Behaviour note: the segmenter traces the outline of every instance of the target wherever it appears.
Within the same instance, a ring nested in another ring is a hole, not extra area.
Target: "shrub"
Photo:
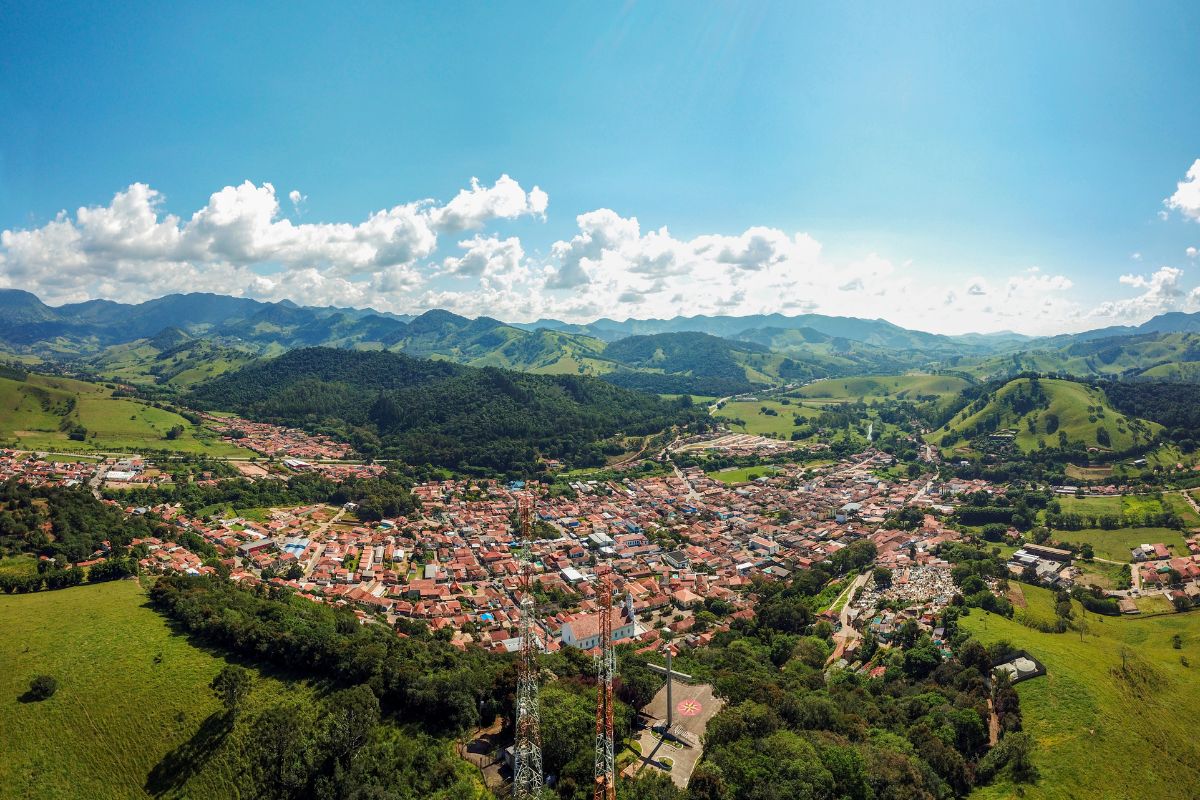
[[[45,700],[54,695],[58,687],[57,681],[54,677],[47,675],[39,675],[32,679],[29,686],[28,696],[34,700],[40,701]]]

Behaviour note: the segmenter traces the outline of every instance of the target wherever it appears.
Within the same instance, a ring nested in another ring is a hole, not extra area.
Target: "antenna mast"
[[[533,495],[520,495],[517,502],[518,524],[522,542],[519,556],[522,566],[520,613],[520,658],[518,664],[518,681],[516,703],[516,740],[514,749],[513,800],[540,800],[544,781],[542,763],[540,728],[540,705],[537,657],[537,612],[530,590],[530,579],[532,571],[531,538],[533,506]]]
[[[612,600],[613,588],[608,576],[600,577],[599,586],[600,599],[599,620],[600,652],[597,658],[597,692],[594,800],[616,800],[616,782],[614,758],[614,713],[613,680],[615,672],[615,657],[612,639]]]

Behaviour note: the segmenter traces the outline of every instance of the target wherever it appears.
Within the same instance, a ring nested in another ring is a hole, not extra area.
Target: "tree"
[[[380,717],[380,708],[378,699],[368,686],[361,684],[352,688],[339,691],[330,696],[328,705],[329,709],[325,722],[325,742],[335,757],[343,763],[348,763],[353,754],[366,743],[372,729],[378,724]]]
[[[890,569],[880,566],[873,569],[873,576],[875,584],[880,587],[885,588],[890,586],[892,582],[892,573]]]
[[[620,797],[624,800],[684,800],[687,796],[684,792],[675,786],[672,780],[667,774],[651,769],[643,769],[634,780],[621,782],[621,790]]]
[[[54,695],[57,690],[58,686],[57,680],[53,677],[48,675],[38,675],[30,681],[28,695],[32,699],[38,701],[42,701],[47,699]]]
[[[1085,543],[1081,545],[1080,552],[1081,557],[1086,561],[1092,561],[1094,558],[1094,549],[1092,543]]]
[[[223,704],[230,715],[236,716],[242,703],[249,694],[252,684],[252,679],[249,671],[238,665],[228,664],[216,675],[210,684],[213,693]]]
[[[177,424],[170,427],[164,437],[168,440],[176,440],[183,434],[185,429],[182,425]]]

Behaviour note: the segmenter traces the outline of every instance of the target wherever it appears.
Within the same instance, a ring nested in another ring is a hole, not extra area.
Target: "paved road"
[[[346,512],[346,508],[342,507],[335,516],[326,522],[320,524],[313,532],[309,538],[313,538],[325,533],[329,527],[339,521]],[[314,555],[305,566],[304,571],[305,577],[311,575],[312,570],[319,561],[327,545],[323,541]]]
[[[835,650],[826,663],[832,663],[840,658],[850,643],[861,638],[861,633],[851,626],[849,617],[852,599],[855,592],[864,586],[872,576],[872,572],[868,571],[858,575],[855,579],[838,598],[833,605],[841,601],[841,597],[850,595],[842,606],[838,616],[842,628],[834,634]]]

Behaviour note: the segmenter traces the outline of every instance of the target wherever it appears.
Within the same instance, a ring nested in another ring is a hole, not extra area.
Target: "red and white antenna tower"
[[[522,495],[517,498],[518,524],[522,542],[520,553],[522,568],[519,632],[521,641],[516,702],[516,739],[514,748],[513,800],[538,800],[541,796],[544,781],[542,763],[540,728],[540,704],[537,657],[538,626],[536,609],[530,590],[530,578],[532,571],[532,558],[530,549],[533,509],[533,496]]]
[[[614,753],[614,711],[613,680],[615,672],[615,656],[612,638],[612,602],[613,588],[608,576],[600,577],[598,589],[600,597],[599,622],[600,653],[597,657],[597,691],[594,800],[616,800],[616,783]]]

